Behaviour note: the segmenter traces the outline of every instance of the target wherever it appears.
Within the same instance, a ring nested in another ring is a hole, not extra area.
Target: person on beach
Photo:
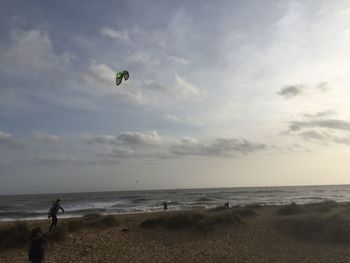
[[[65,212],[63,208],[62,208],[60,203],[60,199],[57,199],[53,204],[49,211],[48,218],[51,218],[52,220],[52,222],[50,226],[49,231],[51,231],[53,227],[57,228],[57,224],[58,220],[57,215],[60,209],[63,213]]]
[[[37,228],[32,229],[31,234],[29,239],[30,243],[30,246],[28,256],[28,260],[32,262],[33,263],[41,263],[44,259],[44,249],[43,244],[45,243],[45,239],[41,228],[37,226]]]
[[[224,207],[229,208],[229,201],[228,201],[224,203]]]
[[[164,201],[163,205],[164,211],[167,211],[168,207],[168,205],[167,201]]]

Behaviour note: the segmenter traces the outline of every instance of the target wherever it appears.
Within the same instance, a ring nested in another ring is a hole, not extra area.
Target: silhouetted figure
[[[52,219],[52,222],[49,229],[51,231],[53,227],[57,228],[57,224],[58,220],[57,215],[60,209],[64,214],[64,210],[61,206],[60,203],[60,199],[57,199],[53,204],[49,211],[49,213],[48,217]]]
[[[224,207],[229,208],[229,201],[228,201],[224,203]]]
[[[167,211],[168,207],[168,203],[166,202],[167,201],[163,202],[164,211]]]
[[[29,239],[30,243],[30,246],[28,256],[28,260],[32,262],[33,263],[41,263],[44,259],[44,249],[43,245],[45,241],[42,230],[40,227],[39,227],[32,229],[32,231]]]

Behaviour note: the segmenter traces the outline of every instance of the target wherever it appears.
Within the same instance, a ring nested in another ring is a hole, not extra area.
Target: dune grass
[[[45,233],[45,237],[48,242],[57,241],[62,241],[66,239],[68,233],[78,231],[85,228],[103,228],[117,226],[120,224],[116,217],[109,215],[90,214],[79,218],[74,218],[60,221],[57,228],[55,228],[50,232]],[[34,225],[30,225],[25,222],[13,222],[0,227],[0,249],[9,248],[13,248],[20,247],[28,243],[30,232]]]
[[[310,241],[316,241],[327,242],[331,241],[350,244],[350,220],[341,214],[336,214],[330,216],[324,217],[320,217],[313,215],[301,216],[294,218],[290,218],[279,222],[279,228],[283,230],[293,237],[299,240]]]
[[[292,215],[297,214],[302,212],[301,207],[296,204],[294,202],[289,205],[283,206],[280,208],[279,208],[277,212],[278,214],[286,216],[287,215]]]
[[[282,230],[298,240],[329,242],[350,243],[350,215],[347,211],[347,207],[332,201],[322,201],[324,202],[301,205],[292,204],[281,208],[276,212],[281,215],[289,215],[288,217],[280,220],[276,223],[277,228]]]
[[[10,248],[19,247],[24,245],[27,243],[30,232],[30,229],[27,223],[23,222],[13,222],[15,223],[10,223],[0,228],[0,248]]]
[[[242,218],[248,217],[256,215],[256,213],[253,209],[249,208],[236,208],[219,207],[198,213],[180,213],[173,215],[162,216],[154,218],[150,218],[143,221],[140,225],[141,227],[146,228],[164,227],[164,228],[172,230],[189,229],[193,229],[205,231],[212,230],[215,226],[223,224],[237,224],[242,222]]]
[[[285,216],[288,215],[292,215],[306,213],[326,213],[330,212],[335,208],[339,207],[339,204],[334,201],[330,200],[326,200],[321,202],[308,204],[300,205],[298,205],[294,202],[288,205],[283,206],[277,210],[277,214]]]

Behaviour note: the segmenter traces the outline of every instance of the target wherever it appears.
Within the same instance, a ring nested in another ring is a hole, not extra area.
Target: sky
[[[350,1],[207,1],[133,1],[92,1],[88,0],[34,1],[5,0],[0,4],[0,194],[47,193],[182,188],[337,184],[350,184],[350,86]],[[115,86],[115,71],[128,70],[131,78],[119,86]]]

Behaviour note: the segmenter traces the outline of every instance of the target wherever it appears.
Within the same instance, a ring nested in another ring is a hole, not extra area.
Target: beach
[[[163,212],[114,216],[118,221],[118,226],[92,227],[85,227],[76,231],[68,231],[64,240],[47,242],[45,246],[45,262],[238,262],[350,262],[350,244],[348,239],[335,239],[331,228],[315,238],[319,230],[305,234],[303,229],[295,228],[298,233],[301,229],[302,233],[296,236],[285,229],[291,226],[288,222],[295,220],[300,224],[300,220],[312,227],[313,222],[317,225],[321,223],[312,221],[316,218],[325,218],[327,225],[339,225],[340,217],[348,221],[342,221],[344,229],[348,229],[349,223],[347,216],[350,205],[346,203],[339,204],[331,202],[327,204],[324,202],[319,205],[291,206],[254,206],[243,208],[235,208],[211,210],[197,210],[182,212]],[[1,262],[27,262],[28,244],[21,247],[2,249],[0,253]],[[175,219],[180,215],[186,218],[186,216],[203,215],[197,223],[184,226],[180,224],[170,226],[164,218]],[[47,220],[27,222],[32,226],[42,226],[45,232],[50,222]],[[72,219],[64,219],[59,221],[59,227],[63,225]],[[159,220],[152,220],[162,218],[166,221],[157,225]],[[141,224],[148,219],[152,219],[150,224]],[[4,227],[10,223],[3,222],[0,227]],[[338,217],[337,221],[328,221]],[[210,221],[210,227],[206,227]]]

